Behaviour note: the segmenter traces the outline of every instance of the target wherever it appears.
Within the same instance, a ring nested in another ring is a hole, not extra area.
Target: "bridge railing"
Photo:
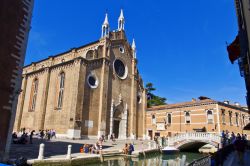
[[[211,142],[211,141],[214,142],[220,143],[221,141],[221,137],[218,135],[213,133],[197,132],[191,132],[193,133],[187,132],[189,133],[181,133],[173,137],[169,137],[167,141],[166,139],[166,144],[169,146],[173,146],[175,143],[184,141],[185,140],[203,140]]]
[[[211,164],[211,158],[208,154],[208,156],[203,157],[194,161],[187,165],[190,166],[210,166]]]

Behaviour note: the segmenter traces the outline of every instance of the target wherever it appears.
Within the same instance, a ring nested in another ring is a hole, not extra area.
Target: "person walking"
[[[51,137],[51,133],[50,130],[47,130],[47,133],[46,133],[48,141],[50,141]]]
[[[33,144],[33,136],[35,132],[35,130],[32,130],[30,134],[30,142],[29,140],[30,144]]]
[[[112,141],[112,145],[116,144],[115,143],[115,134],[114,133],[110,135],[112,136],[110,138]]]
[[[41,139],[43,139],[45,135],[44,130],[41,130],[40,135]]]
[[[54,137],[56,140],[56,131],[57,130],[53,129],[51,131],[51,139]]]

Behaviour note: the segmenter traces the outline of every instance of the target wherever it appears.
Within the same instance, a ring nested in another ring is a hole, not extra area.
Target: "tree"
[[[148,83],[146,84],[147,100],[147,105],[148,107],[162,105],[163,105],[167,103],[165,102],[167,99],[163,97],[158,96],[152,93],[152,91],[154,91],[157,89],[155,88],[154,88],[152,83]]]

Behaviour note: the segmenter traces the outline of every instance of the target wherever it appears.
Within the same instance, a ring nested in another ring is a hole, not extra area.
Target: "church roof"
[[[33,63],[39,63],[47,60],[51,58],[52,57],[53,58],[58,57],[65,54],[70,52],[74,49],[79,49],[89,46],[95,44],[99,42],[99,40],[89,43],[86,44],[78,47],[76,48],[75,47],[70,49],[71,50],[68,50],[64,52],[54,55],[48,56],[47,58],[34,62],[31,63],[23,67],[23,68],[31,66]]]
[[[203,100],[195,101],[183,102],[174,104],[170,104],[157,106],[153,106],[147,109],[149,111],[161,110],[175,108],[188,107],[197,105],[208,104],[215,104],[216,102],[215,100],[207,99]]]
[[[154,111],[170,109],[179,108],[188,107],[199,106],[204,105],[217,104],[234,109],[236,109],[246,112],[248,111],[243,108],[238,106],[237,106],[229,104],[225,104],[225,103],[208,98],[206,99],[200,100],[196,100],[185,102],[178,103],[174,104],[170,104],[157,106],[153,106],[149,108],[147,108],[147,111]]]

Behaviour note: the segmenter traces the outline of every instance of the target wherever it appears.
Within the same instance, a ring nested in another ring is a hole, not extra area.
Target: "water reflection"
[[[107,158],[104,160],[108,160],[100,164],[91,164],[86,166],[153,166],[166,166],[171,162],[179,157],[180,158],[183,156],[181,155],[186,155],[187,161],[189,163],[196,159],[200,158],[204,155],[197,153],[193,153],[187,152],[189,153],[182,152],[174,155],[165,155],[161,154],[148,156],[145,158],[140,158],[142,159],[127,157],[128,158],[118,157]]]

